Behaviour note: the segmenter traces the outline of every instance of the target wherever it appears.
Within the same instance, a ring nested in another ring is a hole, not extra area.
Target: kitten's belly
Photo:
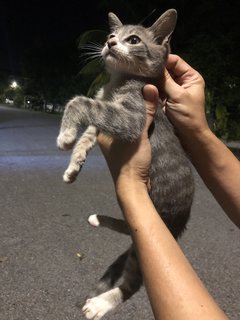
[[[190,163],[186,156],[178,139],[174,133],[171,125],[161,118],[160,121],[156,121],[154,130],[150,140],[152,147],[152,162],[150,170],[150,175],[151,187],[150,196],[157,210],[170,229],[175,230],[176,236],[181,232],[185,225],[189,215],[194,193],[194,183]]]

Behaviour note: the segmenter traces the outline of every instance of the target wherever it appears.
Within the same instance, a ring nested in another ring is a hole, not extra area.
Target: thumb
[[[146,131],[147,132],[150,126],[153,121],[158,105],[159,99],[159,95],[158,90],[155,86],[151,85],[145,85],[143,89],[143,94],[146,105],[146,110],[147,116],[145,129]]]
[[[181,88],[181,86],[180,86],[175,82],[170,74],[166,68],[164,71],[164,73],[163,88],[168,98],[169,96],[171,100],[175,100],[176,93],[178,93]]]

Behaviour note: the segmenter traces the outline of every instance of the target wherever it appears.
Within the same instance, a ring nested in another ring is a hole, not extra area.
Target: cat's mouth
[[[122,71],[126,69],[126,65],[125,67],[126,62],[126,60],[124,64],[124,60],[122,57],[122,51],[117,48],[109,48],[106,46],[105,46],[102,51],[102,56],[108,71],[111,70],[119,71],[122,70]]]
[[[104,59],[105,59],[110,56],[111,57],[116,57],[116,52],[115,54],[114,50],[110,49],[106,47],[105,47],[102,52],[102,55]]]
[[[114,52],[110,51],[109,51],[106,56],[106,57],[110,57],[108,56],[113,57],[114,57],[115,59],[116,55]]]

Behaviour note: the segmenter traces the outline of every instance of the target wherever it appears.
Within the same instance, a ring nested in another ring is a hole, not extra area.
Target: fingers
[[[164,89],[167,94],[171,99],[176,101],[177,103],[178,98],[183,92],[184,91],[182,86],[184,83],[189,81],[189,75],[193,73],[195,70],[190,67],[185,61],[178,56],[176,55],[170,54],[167,61],[166,68],[164,74]]]
[[[167,61],[166,67],[169,72],[173,76],[178,78],[182,78],[186,73],[192,70],[193,71],[195,71],[191,66],[186,63],[183,59],[176,55],[170,54]]]
[[[197,95],[204,87],[204,81],[201,75],[194,69],[182,59],[179,56],[170,54],[168,59],[164,76],[164,80],[163,87],[169,99],[175,102],[181,102],[184,93],[186,95],[186,89],[194,95]]]
[[[187,87],[192,86],[199,85],[204,86],[204,80],[200,73],[194,69],[180,57],[176,55],[170,54],[168,58],[166,67],[169,73],[176,83],[183,87],[184,88],[189,88]]]
[[[145,85],[143,89],[143,94],[146,105],[146,109],[147,115],[146,125],[144,131],[147,132],[154,118],[155,113],[158,106],[159,96],[158,90],[155,86],[151,85]]]
[[[163,89],[167,96],[168,101],[169,100],[172,100],[177,103],[180,97],[183,92],[183,88],[174,80],[166,68],[164,71],[164,76]]]

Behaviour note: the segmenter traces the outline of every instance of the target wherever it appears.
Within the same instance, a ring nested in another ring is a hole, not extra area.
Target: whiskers
[[[89,44],[80,45],[79,48],[81,51],[80,58],[84,60],[84,62],[88,62],[91,60],[99,59],[102,60],[102,55],[101,53],[103,48],[102,45],[95,43],[87,43]]]
[[[144,75],[146,72],[146,64],[144,60],[146,53],[144,49],[137,48],[133,49],[129,52],[120,46],[113,46],[107,54],[102,54],[104,48],[101,44],[94,43],[89,42],[89,43],[78,46],[81,50],[80,58],[82,62],[86,64],[99,60],[103,65],[105,65],[108,71],[111,72],[111,70],[117,73],[117,72],[136,75]]]

